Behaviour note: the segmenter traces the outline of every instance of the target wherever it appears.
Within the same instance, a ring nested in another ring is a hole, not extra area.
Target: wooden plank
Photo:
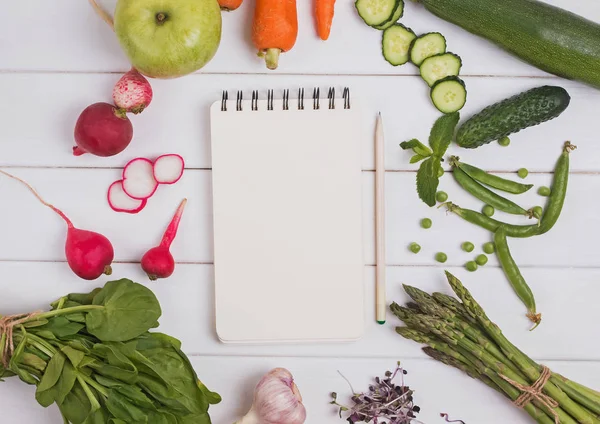
[[[248,98],[252,89],[259,89],[264,97],[268,88],[273,88],[280,97],[284,88],[290,88],[294,99],[299,85],[307,88],[306,97],[311,98],[313,86],[323,87],[333,83],[337,88],[351,87],[353,104],[363,109],[363,170],[374,170],[373,145],[374,124],[377,111],[381,111],[384,117],[386,137],[386,170],[414,170],[418,167],[408,163],[411,153],[399,149],[400,142],[416,137],[426,143],[432,124],[440,114],[431,103],[424,83],[419,77],[358,77],[288,76],[257,76],[241,79],[237,76],[217,75],[197,75],[186,78],[166,81],[153,81],[155,96],[152,104],[142,115],[130,117],[134,126],[134,139],[126,151],[113,158],[100,158],[89,155],[74,157],[71,152],[75,122],[83,109],[90,104],[98,101],[111,102],[112,87],[119,76],[96,74],[0,74],[0,91],[6,101],[0,102],[0,114],[3,132],[0,147],[0,166],[27,166],[122,167],[134,156],[153,157],[168,152],[181,153],[190,168],[211,168],[209,105],[221,98],[221,90],[243,90]],[[534,171],[552,171],[560,143],[571,139],[582,151],[573,162],[573,169],[582,172],[598,172],[600,167],[596,159],[600,154],[600,146],[595,136],[596,105],[600,103],[600,92],[575,83],[550,79],[466,78],[470,100],[461,115],[465,118],[491,103],[533,87],[546,84],[559,84],[567,88],[572,97],[571,106],[557,119],[514,135],[510,148],[502,148],[495,143],[475,150],[466,150],[453,146],[449,153],[458,154],[478,165],[490,169],[511,171],[523,165]]]
[[[385,371],[396,367],[393,359],[368,359],[360,360],[344,358],[318,359],[283,358],[266,357],[262,358],[236,358],[192,357],[192,363],[204,383],[223,397],[223,403],[209,407],[213,423],[231,423],[241,418],[251,408],[254,388],[263,374],[276,367],[285,367],[291,371],[302,395],[307,412],[307,424],[335,424],[341,422],[335,407],[329,404],[331,391],[336,391],[341,402],[348,403],[351,392],[347,384],[337,371],[342,372],[350,381],[356,390],[365,390],[375,376],[381,376]],[[530,418],[493,390],[449,367],[429,360],[403,360],[402,364],[408,372],[405,378],[405,384],[415,391],[415,403],[422,408],[417,417],[424,423],[441,423],[440,412],[448,413],[454,419],[461,419],[469,423],[503,424],[509,422],[515,424],[526,424],[531,422]],[[9,420],[42,424],[54,424],[62,420],[56,406],[45,409],[36,404],[34,397],[34,388],[12,378],[0,385],[4,417]],[[577,381],[597,389],[600,384],[600,362],[547,362],[549,367]]]
[[[394,332],[394,327],[402,323],[389,313],[386,326],[375,323],[374,268],[368,266],[364,272],[366,312],[366,325],[364,337],[356,343],[272,345],[229,345],[220,343],[215,333],[214,312],[214,279],[212,266],[206,265],[178,264],[174,275],[168,280],[150,283],[137,264],[115,264],[113,275],[93,282],[85,282],[74,276],[64,263],[38,263],[0,262],[0,272],[6,282],[0,302],[0,314],[7,315],[48,308],[49,303],[70,292],[88,292],[111,279],[128,278],[146,284],[155,292],[161,303],[163,313],[158,330],[174,336],[182,341],[184,351],[193,355],[338,357],[404,359],[423,357],[418,344],[403,339]],[[495,322],[500,326],[515,345],[537,360],[600,360],[600,342],[597,338],[581,336],[596,334],[600,313],[589,301],[600,296],[600,269],[541,268],[527,269],[525,274],[536,296],[539,311],[543,313],[543,324],[533,332],[528,331],[529,323],[525,316],[525,309],[512,291],[501,270],[492,266],[486,266],[472,275],[461,268],[451,267],[447,268],[461,279]],[[387,299],[402,304],[408,300],[401,287],[404,282],[430,292],[437,291],[450,292],[441,267],[406,267],[387,267]]]
[[[12,2],[5,6],[4,14],[11,17],[0,29],[0,43],[2,50],[1,70],[14,70],[97,72],[123,72],[129,69],[129,65],[113,33],[94,13],[86,1],[58,0],[51,2],[39,0],[32,2]],[[357,74],[417,74],[417,69],[410,65],[394,68],[382,59],[380,48],[380,32],[367,27],[359,18],[351,1],[338,3],[331,39],[324,44],[315,34],[311,2],[298,2],[299,16],[299,38],[295,48],[283,56],[278,73]],[[460,55],[464,59],[463,75],[512,75],[539,76],[545,73],[510,56],[491,44],[433,16],[418,4],[406,1],[406,9],[402,22],[419,33],[437,31],[445,35],[450,49]],[[223,36],[220,48],[214,59],[204,68],[203,72],[250,73],[267,73],[264,62],[257,58],[255,49],[250,42],[253,3],[247,1],[237,12],[223,14]],[[547,2],[580,14],[596,22],[600,22],[600,12],[594,0],[553,0]],[[117,0],[104,0],[101,2],[109,12],[113,10]],[[19,43],[13,42],[16,33],[19,37]],[[28,31],[23,31],[23,23],[27,23]]]
[[[33,184],[47,200],[62,208],[77,226],[102,233],[114,243],[117,261],[137,261],[149,247],[157,244],[174,211],[183,197],[189,198],[179,235],[171,250],[178,261],[212,263],[212,213],[210,171],[188,170],[180,182],[172,186],[162,186],[139,215],[116,214],[107,204],[105,194],[108,186],[120,177],[120,171],[111,169],[88,169],[84,170],[19,168],[12,171]],[[414,189],[415,173],[388,172],[386,185],[388,226],[387,241],[387,265],[433,265],[435,251],[445,251],[449,257],[448,264],[459,266],[473,257],[460,251],[460,244],[467,239],[478,246],[490,240],[490,233],[436,208],[429,208],[419,200]],[[590,193],[600,192],[600,175],[577,174],[572,176],[562,217],[552,231],[541,237],[510,241],[514,256],[521,265],[598,267],[596,241],[600,236],[600,217],[590,205]],[[47,210],[21,185],[2,176],[0,180],[0,193],[4,199],[11,199],[9,206],[0,209],[2,238],[12,242],[0,244],[0,259],[12,260],[63,261],[64,257],[65,226],[58,216]],[[363,220],[365,264],[374,264],[374,181],[372,172],[364,172],[363,177]],[[464,207],[480,209],[483,204],[458,188],[449,173],[442,180],[440,187],[450,195],[450,200]],[[533,190],[514,199],[528,208],[546,201]],[[537,185],[550,185],[550,174],[534,174],[526,180]],[[515,223],[533,223],[528,219],[497,213],[497,218]],[[419,220],[427,216],[433,219],[434,225],[429,231],[419,227]],[[412,254],[406,247],[415,240],[424,247],[419,255]]]

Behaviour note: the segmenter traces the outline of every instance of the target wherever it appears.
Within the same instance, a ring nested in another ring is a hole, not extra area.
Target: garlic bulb
[[[235,424],[303,424],[306,419],[306,410],[302,402],[302,398],[297,386],[295,385],[292,374],[287,370],[283,368],[275,368],[261,378],[254,391],[254,402],[249,412],[239,421]]]

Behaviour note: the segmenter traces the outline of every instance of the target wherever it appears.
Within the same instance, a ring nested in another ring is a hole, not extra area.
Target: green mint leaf
[[[407,141],[400,144],[400,147],[404,150],[412,149],[416,154],[425,157],[431,156],[433,153],[431,149],[416,139],[411,140]]]
[[[410,160],[410,163],[413,164],[418,162],[424,159],[426,159],[426,156],[422,156],[422,155],[417,154],[413,156],[412,156]]]
[[[431,207],[435,206],[436,202],[435,196],[439,183],[438,173],[441,168],[441,164],[438,158],[434,157],[430,157],[421,164],[416,176],[417,191],[420,199],[429,206]]]
[[[429,142],[435,156],[441,158],[445,153],[453,138],[454,132],[460,118],[458,111],[453,113],[444,115],[437,119],[432,128],[430,133]]]

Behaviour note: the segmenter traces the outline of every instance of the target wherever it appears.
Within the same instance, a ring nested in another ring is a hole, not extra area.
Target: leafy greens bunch
[[[434,206],[436,203],[435,195],[439,184],[439,179],[443,173],[441,162],[453,138],[455,129],[458,123],[460,116],[458,112],[446,114],[437,119],[431,130],[429,138],[429,148],[418,140],[414,139],[401,143],[400,147],[404,150],[412,149],[415,154],[411,158],[410,163],[416,163],[422,161],[416,177],[417,191],[420,199],[430,207]]]
[[[161,314],[160,304],[150,289],[126,279],[109,282],[103,287],[86,294],[70,294],[53,303],[50,311],[10,317],[0,317],[0,382],[5,377],[17,376],[27,384],[36,385],[36,400],[45,408],[56,402],[63,417],[64,423],[82,424],[211,424],[208,412],[209,404],[220,403],[220,396],[208,390],[199,380],[189,360],[181,350],[181,343],[176,339],[161,333],[149,333],[149,329],[158,327],[157,321]]]

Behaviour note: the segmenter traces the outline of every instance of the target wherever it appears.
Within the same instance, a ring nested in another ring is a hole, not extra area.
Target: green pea
[[[490,205],[485,205],[482,209],[482,213],[487,216],[490,217],[494,215],[495,211],[494,207]]]
[[[498,141],[499,145],[503,146],[504,147],[508,146],[510,143],[510,138],[506,136],[501,138]]]
[[[543,210],[541,206],[536,206],[532,208],[533,215],[537,218],[540,219],[543,213]]]
[[[484,254],[480,254],[475,258],[475,262],[480,266],[484,266],[488,261],[488,257]]]
[[[444,170],[441,168],[439,168],[438,173],[438,178],[441,178],[444,174]]]
[[[487,254],[493,254],[495,251],[495,246],[493,242],[488,242],[483,244],[483,251]]]
[[[420,252],[421,248],[421,247],[418,243],[414,242],[413,242],[409,245],[409,249],[412,253],[416,254]]]
[[[529,173],[529,171],[525,168],[520,168],[517,172],[518,176],[523,179],[527,177]]]
[[[435,256],[435,260],[441,263],[445,263],[447,260],[447,256],[446,254],[442,252],[437,252]]]
[[[436,200],[441,203],[447,201],[448,197],[447,193],[443,191],[440,191],[436,193]]]
[[[473,272],[477,270],[478,266],[476,262],[474,261],[470,261],[465,264],[465,267],[468,271]]]
[[[545,186],[541,186],[540,188],[539,186],[537,193],[541,196],[547,197],[550,196],[551,192],[551,190],[550,188]]]
[[[422,228],[427,229],[431,228],[432,224],[432,220],[428,218],[423,218],[420,223]]]
[[[467,242],[462,243],[461,248],[462,246],[462,250],[463,250],[466,252],[472,252],[474,249],[474,244],[470,242],[467,241]]]

